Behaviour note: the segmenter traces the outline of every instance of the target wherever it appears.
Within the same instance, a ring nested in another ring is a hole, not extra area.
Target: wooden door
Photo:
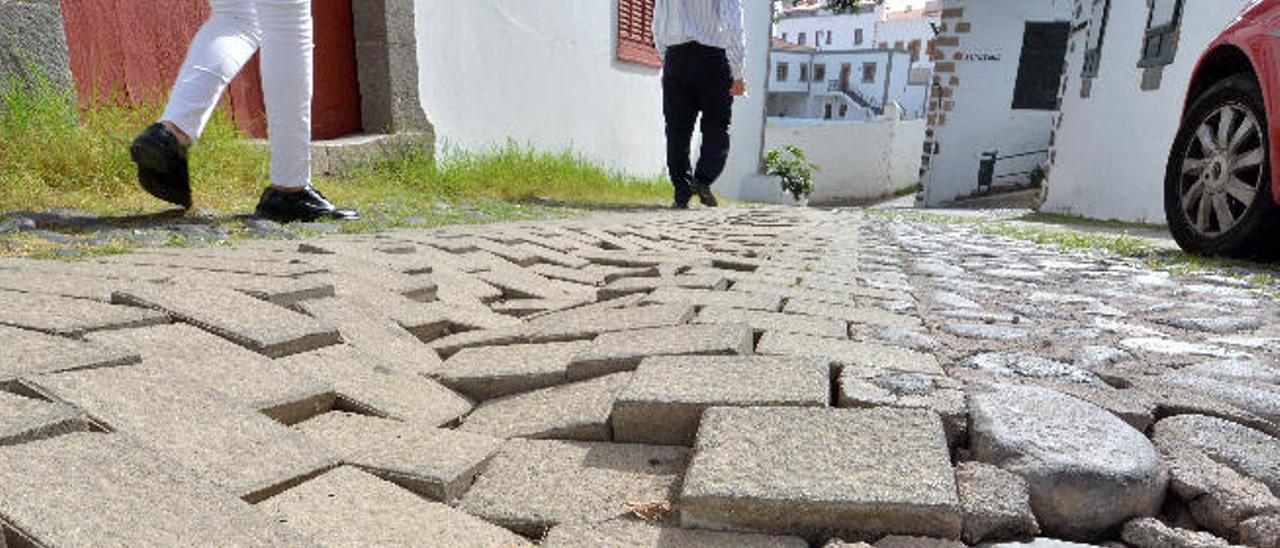
[[[843,91],[848,90],[851,76],[851,64],[845,62],[841,67],[839,82],[840,90]]]

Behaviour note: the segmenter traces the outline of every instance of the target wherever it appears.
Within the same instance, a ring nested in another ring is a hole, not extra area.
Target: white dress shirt
[[[654,40],[659,54],[665,56],[667,48],[689,42],[697,42],[703,45],[725,49],[734,80],[743,79],[746,47],[743,18],[742,0],[655,0],[653,23]]]

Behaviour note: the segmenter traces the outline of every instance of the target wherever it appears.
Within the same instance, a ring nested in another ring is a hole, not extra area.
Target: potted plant
[[[809,198],[813,191],[812,173],[821,169],[816,165],[808,162],[806,156],[802,150],[793,146],[787,146],[780,150],[772,150],[767,153],[765,163],[768,175],[779,177],[780,186],[783,191],[790,194],[800,205],[806,206]]]

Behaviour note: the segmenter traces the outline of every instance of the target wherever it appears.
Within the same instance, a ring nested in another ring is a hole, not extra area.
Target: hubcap
[[[1183,157],[1182,174],[1179,189],[1182,210],[1190,225],[1203,236],[1217,236],[1227,232],[1238,224],[1251,207],[1263,181],[1264,163],[1267,158],[1261,127],[1251,110],[1239,104],[1228,104],[1219,108],[1203,118]]]

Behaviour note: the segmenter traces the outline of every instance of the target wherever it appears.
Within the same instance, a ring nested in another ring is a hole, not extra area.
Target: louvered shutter
[[[652,33],[652,25],[655,0],[618,0],[618,35],[617,56],[619,60],[655,67],[661,67],[661,60],[655,48]]]

